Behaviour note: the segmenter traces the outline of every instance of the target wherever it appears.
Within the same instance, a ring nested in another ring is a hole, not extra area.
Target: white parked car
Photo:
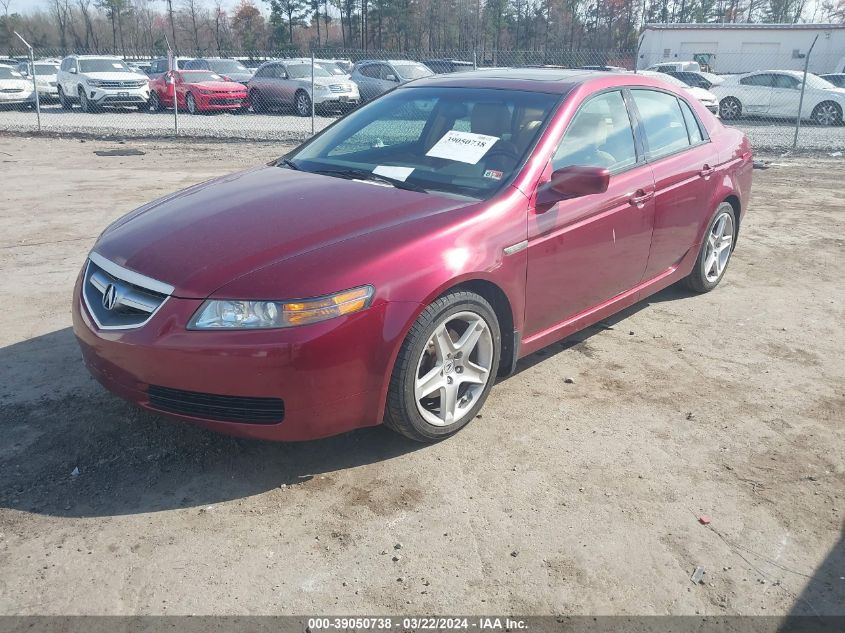
[[[34,105],[34,90],[32,81],[26,78],[22,75],[13,67],[4,65],[0,65],[0,107],[16,106],[23,109]]]
[[[699,63],[695,61],[677,61],[675,62],[666,62],[654,64],[646,68],[647,71],[659,72],[664,73],[674,71],[693,71],[700,72],[702,69]]]
[[[713,93],[703,88],[690,86],[683,81],[671,75],[661,72],[656,72],[645,70],[637,73],[644,76],[650,76],[658,78],[682,89],[695,99],[699,101],[710,111],[716,115],[718,112],[718,99]]]
[[[742,75],[730,76],[719,86],[714,86],[711,90],[719,99],[719,112],[722,119],[733,120],[748,115],[793,119],[797,118],[804,74],[798,71],[775,70],[754,72]],[[829,82],[813,74],[808,73],[806,83],[801,118],[826,126],[842,124],[845,107],[845,89],[838,88]]]
[[[60,61],[58,60],[48,59],[46,60],[36,60],[32,69],[29,62],[23,62],[18,67],[18,71],[31,82],[33,71],[34,75],[40,102],[54,101],[58,100],[57,77]]]
[[[312,64],[310,59],[285,59],[266,62],[259,67],[248,83],[250,102],[255,113],[264,112],[273,107],[293,107],[299,116],[311,116],[312,98],[316,110],[324,111],[331,108],[349,111],[360,103],[359,90],[355,83],[343,77],[334,76],[317,63],[313,64],[314,95],[311,90],[312,72]]]
[[[73,103],[78,103],[84,112],[97,112],[106,106],[134,106],[141,110],[147,110],[149,106],[149,96],[148,77],[144,74],[132,70],[121,58],[112,56],[72,55],[63,59],[58,74],[58,96],[63,108],[71,110]]]

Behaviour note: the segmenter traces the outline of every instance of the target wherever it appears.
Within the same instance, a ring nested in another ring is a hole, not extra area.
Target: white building
[[[810,58],[809,69],[813,73],[842,72],[836,66],[845,55],[845,25],[823,24],[738,24],[649,24],[644,28],[638,61],[638,68],[644,68],[657,63],[674,61],[709,60],[710,69],[717,73],[741,73],[759,70],[780,69],[803,70],[806,55],[817,34],[818,38]]]

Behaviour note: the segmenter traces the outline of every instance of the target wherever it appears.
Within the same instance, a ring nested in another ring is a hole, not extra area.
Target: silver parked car
[[[412,80],[434,75],[431,69],[418,62],[406,60],[364,60],[356,64],[351,74],[351,78],[357,85],[363,101],[373,99],[399,85]]]
[[[312,64],[310,59],[286,59],[267,62],[259,67],[248,83],[250,102],[255,112],[264,112],[274,107],[293,107],[299,116],[310,116],[313,102],[315,110],[327,110],[331,108],[343,110],[348,110],[357,106],[361,100],[356,84],[346,78],[334,76],[317,64],[313,64],[314,94],[312,94]]]

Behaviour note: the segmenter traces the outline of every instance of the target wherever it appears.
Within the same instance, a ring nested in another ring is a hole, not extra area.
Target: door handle
[[[633,206],[636,206],[640,208],[648,201],[654,197],[654,192],[652,191],[647,192],[641,189],[640,189],[629,199],[629,203]]]
[[[701,170],[700,169],[699,175],[704,178],[707,178],[711,175],[716,171],[715,168],[710,167],[708,164],[705,164]]]

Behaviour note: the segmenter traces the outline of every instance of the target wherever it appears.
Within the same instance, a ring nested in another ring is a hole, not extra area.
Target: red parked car
[[[193,114],[204,112],[227,110],[241,110],[248,107],[247,87],[242,84],[226,80],[222,76],[207,70],[168,71],[149,80],[151,110],[158,111],[174,107],[174,86],[178,109]]]
[[[711,290],[723,279],[749,199],[753,163],[748,141],[740,131],[724,126],[696,100],[659,79],[634,75],[540,69],[483,71],[433,77],[403,85],[347,116],[277,162],[201,184],[143,206],[105,228],[79,275],[73,304],[74,326],[88,368],[108,389],[151,410],[238,435],[279,440],[318,438],[382,422],[417,441],[433,441],[453,434],[476,416],[497,377],[513,372],[516,361],[678,281],[701,293]]]

